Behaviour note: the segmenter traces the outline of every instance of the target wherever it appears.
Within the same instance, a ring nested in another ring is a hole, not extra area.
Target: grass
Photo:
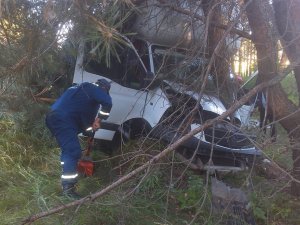
[[[293,165],[291,146],[290,145],[288,135],[284,129],[278,124],[276,124],[277,130],[277,137],[276,142],[271,142],[269,134],[265,134],[258,129],[254,130],[258,138],[255,142],[261,147],[264,155],[274,163],[278,165],[281,169],[279,170],[273,167],[256,166],[252,170],[236,174],[226,174],[221,177],[226,183],[234,187],[237,187],[249,193],[249,198],[251,202],[255,218],[258,225],[263,225],[268,224],[273,225],[277,224],[284,225],[295,225],[299,224],[300,216],[299,199],[296,198],[290,195],[290,188],[289,190],[291,179],[286,175],[291,172]]]
[[[1,198],[0,209],[1,224],[19,224],[24,219],[31,215],[60,205],[68,201],[61,196],[60,183],[60,164],[59,157],[60,151],[55,142],[44,126],[38,132],[43,134],[38,136],[34,133],[13,129],[15,125],[14,120],[9,118],[1,118],[0,123],[0,130],[2,134],[0,138],[0,164],[1,168],[0,177],[0,194]],[[171,168],[168,161],[149,173],[145,178],[143,174],[114,190],[104,197],[89,204],[82,205],[78,208],[69,209],[57,214],[39,220],[33,224],[116,224],[123,221],[127,224],[140,224],[142,220],[144,224],[185,224],[181,221],[187,221],[191,219],[190,213],[182,212],[177,202],[178,190],[175,192],[173,188],[167,188],[169,182],[168,178]],[[119,156],[114,160],[107,160],[108,156],[99,151],[94,151],[93,156],[96,161],[96,169],[94,177],[80,178],[78,188],[80,193],[84,195],[95,192],[108,185],[123,174],[138,166],[149,158],[145,153],[137,157],[135,153],[141,145],[136,142],[130,142],[123,150],[123,155]],[[131,160],[130,163],[123,164],[126,160]]]
[[[143,173],[92,203],[85,204],[77,208],[72,208],[39,220],[33,224],[103,224],[107,225],[120,224],[138,225],[142,223],[147,225],[162,224],[171,224],[176,225],[189,224],[197,216],[194,224],[217,224],[218,218],[211,213],[210,188],[205,177],[190,171],[183,173],[185,166],[175,161],[170,155],[147,173]],[[55,142],[45,127],[41,126],[37,133],[14,129],[15,124],[13,119],[7,117],[0,119],[0,169],[0,212],[1,224],[20,224],[21,220],[26,218],[30,215],[70,202],[61,196],[60,183],[60,166],[59,157],[60,151]],[[299,202],[288,194],[284,188],[285,180],[272,180],[255,171],[236,174],[228,174],[222,178],[233,186],[244,188],[247,180],[251,176],[253,183],[253,193],[250,197],[258,224],[296,224],[300,221]],[[93,157],[96,167],[94,176],[81,178],[78,187],[81,194],[86,195],[97,191],[105,187],[123,175],[142,164],[163,147],[160,143],[138,141],[129,141],[121,150],[112,154],[112,158],[100,151],[103,146],[93,150]],[[267,146],[264,150],[268,156],[281,164],[290,168],[290,154],[284,152],[288,148],[285,135],[282,131],[279,136],[279,142]]]
[[[1,120],[0,125],[1,133],[3,134],[0,139],[0,167],[1,165],[0,182],[2,200],[0,204],[0,217],[3,224],[16,224],[19,219],[26,215],[32,210],[43,210],[48,208],[48,200],[55,189],[54,177],[57,176],[58,166],[58,161],[55,156],[59,153],[57,148],[49,149],[47,147],[52,145],[51,141],[42,140],[34,136],[28,135],[11,129],[14,121],[8,120]]]

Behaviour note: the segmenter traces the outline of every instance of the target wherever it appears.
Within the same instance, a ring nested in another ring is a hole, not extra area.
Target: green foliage
[[[8,112],[0,112],[0,119],[5,119],[5,117],[10,125],[8,131],[12,129],[21,133],[21,132],[29,134],[41,140],[49,139],[49,132],[45,125],[45,115],[48,110],[49,112],[49,106],[32,102],[30,107],[26,107],[25,103],[31,102],[27,100],[25,100],[16,106],[17,107],[16,112],[12,114]],[[8,110],[12,110],[13,106],[7,106]],[[4,127],[6,126],[8,125],[4,125]]]
[[[291,208],[286,208],[281,206],[283,205],[278,205],[278,202],[277,204],[273,203],[272,205],[271,203],[271,209],[275,216],[276,217],[280,219],[285,220],[289,218],[290,218],[292,210]],[[284,200],[286,199],[281,199]]]
[[[286,181],[277,179],[278,180],[266,180],[265,178],[258,176],[254,176],[254,189],[250,197],[253,213],[258,224],[298,224],[294,222],[300,220],[299,202],[295,199],[285,190],[286,186]]]
[[[121,34],[121,30],[124,29],[126,22],[132,13],[130,9],[124,10],[124,4],[121,2],[112,3],[108,4],[99,9],[100,8],[90,7],[99,11],[98,15],[94,12],[93,16],[89,15],[88,20],[88,26],[85,27],[85,41],[89,42],[91,50],[90,49],[89,56],[93,59],[99,61],[104,61],[109,68],[111,65],[111,57],[114,56],[119,60],[118,49],[123,48],[124,45],[130,45],[127,40],[124,34]],[[128,35],[133,35],[131,34],[125,34]]]
[[[180,189],[175,191],[178,202],[181,209],[196,209],[197,206],[199,206],[199,202],[203,199],[205,192],[205,185],[202,177],[195,175],[190,175],[188,178],[187,184],[187,188],[185,189]]]
[[[163,187],[162,186],[160,182],[161,182],[160,178],[161,180],[162,175],[159,170],[151,173],[142,183],[139,188],[139,191],[141,191],[145,193],[149,193],[159,187]]]
[[[21,132],[12,128],[14,127],[14,121],[2,117],[0,121],[0,129],[2,134],[0,138],[0,167],[2,168],[0,174],[0,185],[1,189],[0,193],[1,197],[0,210],[1,224],[17,224],[19,219],[25,216],[31,210],[45,210],[49,207],[48,202],[51,194],[58,182],[54,182],[54,177],[58,176],[57,172],[60,170],[58,168],[59,164],[57,154],[58,153],[57,149],[49,149],[49,145],[51,145],[51,141],[42,140],[35,136]]]
[[[58,96],[65,87],[70,85],[69,75],[67,69],[67,63],[64,54],[58,44],[58,38],[57,33],[68,18],[69,15],[62,10],[71,6],[61,1],[56,2],[39,0],[35,1],[24,0],[22,1],[5,1],[1,6],[0,31],[0,81],[0,93],[2,112],[14,112],[23,113],[27,110],[27,114],[34,112],[36,113],[41,105],[36,103],[39,97],[54,98]],[[42,95],[44,90],[50,88],[51,84],[56,93],[47,91]],[[60,82],[52,83],[57,77],[61,77]],[[64,12],[64,19],[58,14]],[[48,18],[51,10],[52,19]],[[30,120],[29,124],[34,123],[34,120]],[[20,115],[20,118],[28,116],[26,115]],[[34,117],[38,120],[41,117]],[[41,108],[40,113],[44,112]]]
[[[264,224],[268,221],[285,221],[287,225],[288,224],[295,224],[291,221],[296,220],[297,217],[299,220],[299,215],[294,215],[295,208],[298,212],[297,208],[299,206],[295,205],[295,201],[291,200],[287,193],[279,193],[275,196],[272,197],[274,198],[268,198],[262,195],[266,194],[264,193],[259,193],[261,194],[254,193],[252,196],[251,200],[252,204],[253,212],[257,222]]]
[[[298,105],[299,99],[299,95],[297,87],[297,84],[295,78],[293,74],[289,74],[282,80],[281,84],[284,90],[287,94],[289,99],[290,100],[296,105]]]
[[[256,219],[261,221],[265,223],[267,220],[267,215],[266,206],[266,202],[262,201],[262,199],[257,196],[256,193],[253,193],[251,197],[253,212],[254,215]]]

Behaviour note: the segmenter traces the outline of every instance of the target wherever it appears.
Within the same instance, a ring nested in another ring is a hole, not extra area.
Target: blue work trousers
[[[68,116],[64,112],[58,111],[52,111],[46,115],[46,124],[49,129],[53,135],[56,139],[61,149],[62,178],[62,184],[72,184],[77,182],[77,167],[78,161],[81,157],[82,150],[78,138],[78,130],[76,129],[76,125],[74,125]]]

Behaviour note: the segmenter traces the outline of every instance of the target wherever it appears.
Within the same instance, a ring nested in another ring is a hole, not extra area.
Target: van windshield
[[[152,50],[153,56],[154,70],[157,75],[159,79],[174,81],[180,83],[188,85],[194,84],[196,80],[199,80],[200,76],[202,76],[204,72],[208,62],[204,59],[199,57],[195,57],[189,56],[185,50],[179,49],[170,49],[160,46],[153,46]],[[207,79],[206,91],[211,92],[216,92],[216,87],[211,76],[210,75],[208,81]]]

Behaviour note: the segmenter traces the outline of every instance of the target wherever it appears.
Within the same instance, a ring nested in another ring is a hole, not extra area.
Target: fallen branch
[[[197,158],[195,163],[191,161],[193,160],[192,159],[188,159],[181,154],[180,153],[176,153],[176,157],[184,164],[189,168],[193,170],[203,170],[204,166],[201,160]]]
[[[260,84],[255,87],[245,95],[241,99],[235,103],[225,112],[219,116],[214,119],[206,121],[203,125],[191,131],[187,134],[183,136],[170,145],[161,152],[148,161],[143,165],[137,168],[105,188],[93,194],[91,194],[85,197],[67,204],[59,206],[37,214],[33,215],[22,221],[22,225],[28,224],[33,222],[39,219],[59,212],[65,209],[76,206],[81,205],[88,202],[91,202],[107,193],[122,184],[126,182],[146,169],[156,164],[160,160],[179,147],[182,143],[186,141],[198,133],[201,132],[214,124],[223,120],[229,116],[245,103],[253,96],[257,93],[261,91],[265,88],[275,84],[279,82],[293,69],[293,65],[290,65],[284,72],[278,75],[271,80]],[[290,175],[289,175],[291,179],[296,180]]]
[[[35,99],[39,102],[53,103],[57,100],[53,98],[39,97],[35,97]]]

